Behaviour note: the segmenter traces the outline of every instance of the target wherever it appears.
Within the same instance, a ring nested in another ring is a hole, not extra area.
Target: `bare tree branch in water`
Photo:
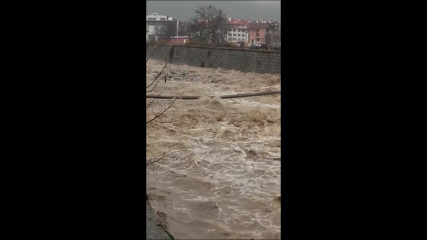
[[[152,99],[154,100],[152,100],[146,105],[146,109],[151,109],[152,106],[155,101],[155,98]],[[159,94],[156,96],[160,96],[160,92]]]
[[[165,58],[164,60],[165,64],[164,65],[151,82],[146,87],[146,96],[148,92],[149,93],[153,92],[156,88],[160,80],[160,76],[161,76],[163,72],[166,68],[168,64],[167,60]],[[155,99],[154,99],[151,101],[146,105],[146,109],[150,109],[154,114],[154,117],[147,121],[146,124],[148,124],[154,120],[164,115],[166,111],[172,107],[176,100],[177,99],[173,99],[172,103],[168,106],[160,113],[155,113],[153,107],[154,102],[155,104]],[[167,74],[164,75],[165,78],[165,82],[166,84]],[[150,88],[151,86],[151,90]]]
[[[154,120],[158,118],[159,118],[164,115],[166,111],[172,107],[176,100],[176,99],[175,97],[170,105],[169,103],[169,106],[164,109],[161,113],[157,114],[154,114],[156,115],[145,123],[148,124]]]
[[[168,152],[170,153],[165,153],[156,157],[153,158],[148,161],[147,162],[146,166],[148,166],[152,164],[160,161],[164,159],[168,156],[176,152]]]
[[[153,91],[157,85],[159,80],[159,78],[163,72],[166,67],[167,67],[168,63],[166,60],[167,59],[164,59],[165,63],[165,64],[161,70],[155,77],[147,87],[146,85],[146,92],[148,93]],[[153,86],[151,90],[148,89],[154,84],[155,84],[154,87]],[[165,74],[165,81],[166,83],[167,74]]]
[[[160,45],[156,45],[153,49],[150,54],[146,60],[146,62],[147,64],[149,60],[152,56],[155,51],[156,49],[157,51],[157,47],[158,49]]]
[[[146,166],[148,166],[165,159],[167,157],[175,153],[183,152],[184,151],[189,151],[187,150],[178,150],[174,151],[166,153],[161,154],[147,161]]]
[[[160,123],[170,123],[168,124],[172,123],[176,123],[180,121],[176,119],[175,120],[165,121],[160,121],[159,119],[155,119],[154,121]],[[181,122],[183,121],[181,120],[180,120]]]
[[[168,110],[173,106],[176,100],[177,99],[173,99],[172,102],[159,113],[157,113],[154,109],[158,99],[154,99],[150,101],[150,102],[146,104],[146,111],[151,111],[154,115],[154,117],[153,117],[147,121],[146,122],[146,127],[148,127],[150,123],[154,121],[158,121],[161,117],[163,117]],[[164,74],[164,78],[166,84],[168,74],[163,72],[165,72],[165,70],[168,65],[168,63],[165,58],[164,60],[164,64],[162,68],[155,76],[153,80],[147,85],[146,86],[146,94],[154,92],[157,87],[159,82],[162,78],[159,78]],[[148,166],[152,164],[162,160],[166,157],[173,153],[174,152],[170,152],[165,154],[161,155],[149,160],[146,164],[146,166]],[[156,47],[146,60],[146,64],[151,57],[153,54],[153,52],[157,49],[157,45]],[[158,95],[160,96],[160,92]]]

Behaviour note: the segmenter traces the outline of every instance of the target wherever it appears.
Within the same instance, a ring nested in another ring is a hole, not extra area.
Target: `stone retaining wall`
[[[161,60],[165,59],[171,63],[176,64],[184,64],[192,66],[217,68],[238,70],[244,72],[270,73],[277,74],[281,74],[281,52],[279,51],[252,49],[215,48],[210,47],[182,46],[160,45],[154,52],[152,58]],[[151,53],[154,48],[155,47],[147,45],[147,51],[146,58]]]

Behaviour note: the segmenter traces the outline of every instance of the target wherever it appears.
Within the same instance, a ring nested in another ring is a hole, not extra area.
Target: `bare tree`
[[[215,7],[211,5],[207,6],[199,7],[195,10],[196,17],[192,18],[191,30],[193,33],[193,38],[200,41],[211,43],[222,43],[225,41],[226,27],[227,29],[226,19],[226,15],[222,10]]]
[[[277,25],[275,24],[268,24],[267,28],[266,29],[265,42],[268,47],[272,47],[277,46],[280,41],[279,34],[279,29]]]
[[[179,22],[179,30],[178,35],[181,36],[189,36],[190,34],[190,30],[189,32],[190,28],[191,22]]]

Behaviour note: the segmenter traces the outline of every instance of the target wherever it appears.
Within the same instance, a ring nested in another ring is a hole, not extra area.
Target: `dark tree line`
[[[159,27],[159,38],[164,39],[169,39],[173,36],[176,36],[177,32],[177,22],[175,21],[163,21]]]
[[[266,27],[265,44],[269,47],[278,43],[279,41],[280,43],[279,32],[278,26],[277,26],[274,24],[269,24],[267,28]]]

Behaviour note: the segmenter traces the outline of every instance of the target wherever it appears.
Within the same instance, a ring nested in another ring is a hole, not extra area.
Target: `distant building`
[[[281,25],[280,21],[276,22],[272,21],[274,22],[270,22],[269,25],[267,34],[269,35],[269,40],[267,44],[271,47],[276,48],[280,48],[281,46]]]
[[[227,23],[227,32],[225,38],[227,42],[237,46],[239,45],[241,46],[252,47],[250,46],[260,47],[263,45],[267,45],[270,47],[280,47],[280,22],[275,21],[259,20],[248,20],[228,18]]]
[[[252,46],[256,46],[258,47],[266,43],[266,35],[268,24],[263,21],[264,22],[254,21],[256,22],[252,22],[249,29],[249,45]]]
[[[227,25],[227,32],[226,41],[235,45],[238,45],[242,43],[242,44],[246,46],[249,42],[249,28],[250,22],[245,20],[228,18]]]
[[[146,16],[146,20],[149,21],[172,21],[177,20],[172,17],[163,15],[159,15],[158,13],[147,13]]]
[[[182,45],[187,43],[189,39],[189,36],[173,36],[175,37],[171,37],[168,42],[170,44],[178,45]]]
[[[162,38],[164,38],[168,39],[172,36],[174,36],[178,35],[178,21],[172,17],[164,15],[160,15],[156,13],[146,13],[146,39],[147,41],[152,40],[156,41]]]

